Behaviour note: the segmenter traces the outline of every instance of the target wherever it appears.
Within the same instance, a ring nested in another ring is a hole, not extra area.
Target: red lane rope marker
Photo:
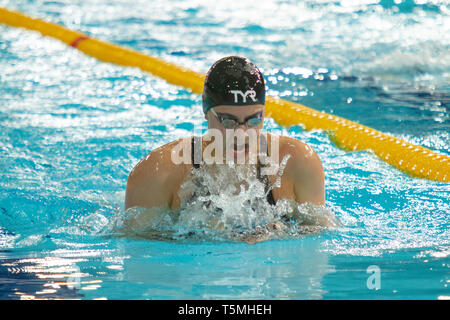
[[[89,38],[90,37],[82,35],[84,36],[80,36],[75,39],[70,45],[71,46],[75,48],[77,47],[80,42],[84,40],[89,39]]]

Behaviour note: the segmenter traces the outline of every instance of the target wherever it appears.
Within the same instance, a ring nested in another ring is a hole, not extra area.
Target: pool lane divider
[[[307,130],[321,129],[327,132],[330,138],[338,147],[351,151],[370,150],[386,162],[411,176],[444,182],[450,182],[450,160],[449,156],[403,140],[349,120],[276,97],[268,96],[266,100],[266,116],[271,117],[278,123],[283,126],[301,125]],[[155,57],[149,56],[133,50],[92,38],[85,34],[71,30],[56,24],[29,17],[19,12],[0,8],[0,23],[16,27],[20,27],[39,32],[43,35],[58,39],[66,44],[102,61],[125,66],[136,67],[164,79],[170,83],[184,87],[198,94],[202,93],[205,75]]]

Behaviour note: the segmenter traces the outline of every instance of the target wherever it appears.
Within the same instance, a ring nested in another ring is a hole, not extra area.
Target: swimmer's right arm
[[[172,198],[172,188],[170,176],[171,170],[171,164],[170,157],[168,160],[163,148],[158,148],[150,153],[147,157],[139,162],[131,172],[128,178],[125,199],[125,210],[134,207],[152,208],[155,207],[170,207]]]

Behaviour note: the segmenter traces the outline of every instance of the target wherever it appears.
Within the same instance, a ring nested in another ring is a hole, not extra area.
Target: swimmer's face
[[[240,107],[223,105],[217,106],[208,111],[205,117],[208,121],[208,128],[220,130],[222,134],[224,148],[228,146],[238,151],[240,150],[243,152],[248,153],[248,143],[249,141],[247,133],[250,134],[254,133],[258,136],[263,127],[265,111],[264,105],[258,104],[259,105],[238,106]],[[231,141],[227,141],[227,131],[234,131],[235,136],[242,136],[241,144],[238,139],[228,139]],[[241,145],[243,140],[246,145],[246,146]],[[247,131],[254,131],[251,133]]]

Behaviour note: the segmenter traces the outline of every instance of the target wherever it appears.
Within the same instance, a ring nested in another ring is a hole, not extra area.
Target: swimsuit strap
[[[200,163],[202,162],[202,150],[201,137],[195,136],[193,136],[191,140],[191,159],[193,167],[197,169],[200,167]]]
[[[265,192],[267,195],[267,200],[270,205],[274,205],[277,203],[276,202],[273,196],[272,189],[270,189],[270,183],[268,178],[267,175],[261,175],[261,166],[265,166],[260,163],[259,159],[259,155],[258,154],[257,173],[257,178],[264,184],[265,188]],[[260,140],[259,138],[260,144],[260,154],[264,154],[268,157],[268,150],[267,143],[266,139],[264,135],[260,134]]]

